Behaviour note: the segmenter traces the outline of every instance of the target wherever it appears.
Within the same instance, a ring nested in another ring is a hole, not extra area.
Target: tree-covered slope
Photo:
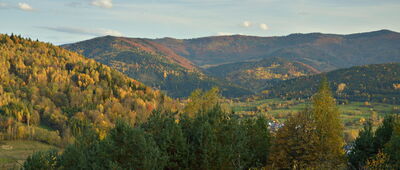
[[[81,53],[86,57],[95,59],[95,60],[118,70],[133,78],[138,80],[149,86],[166,91],[169,96],[178,97],[187,97],[193,91],[198,88],[206,90],[216,86],[220,87],[224,96],[233,97],[249,94],[252,92],[231,83],[227,83],[208,76],[203,73],[189,61],[182,57],[177,55],[169,49],[150,40],[144,39],[123,38],[107,36],[72,44],[64,45],[65,48]]]
[[[110,128],[117,119],[125,119],[132,123],[143,120],[155,109],[175,109],[174,101],[159,91],[147,87],[141,83],[128,77],[117,71],[92,60],[85,58],[78,54],[50,44],[24,39],[18,36],[0,35],[0,139],[16,139],[29,138],[60,145],[61,140],[60,136],[66,139],[77,131],[83,122],[91,124],[102,134],[106,129]],[[47,130],[57,130],[56,134]]]
[[[155,39],[127,38],[106,36],[63,46],[68,49],[81,53],[85,56],[110,66],[147,85],[165,91],[172,97],[186,97],[194,90],[198,88],[206,90],[214,86],[219,86],[224,96],[229,97],[238,97],[257,92],[264,87],[278,81],[337,69],[370,64],[380,64],[392,62],[400,62],[400,34],[389,30],[381,30],[372,32],[345,35],[316,33],[304,34],[292,34],[287,36],[267,37],[246,36],[242,35],[208,37],[192,39],[175,39],[171,38]]]
[[[199,66],[204,66],[204,67],[236,62],[241,62],[251,60],[259,60],[272,57],[280,57],[307,64],[321,71],[330,71],[336,69],[360,65],[385,63],[392,62],[400,62],[400,34],[389,30],[378,31],[345,35],[314,33],[306,34],[292,34],[287,36],[267,37],[243,36],[244,35],[223,36],[209,37],[183,40],[168,38],[153,40],[169,48],[179,55],[183,56]]]
[[[352,67],[347,69],[341,69],[321,74],[296,78],[272,84],[265,88],[268,92],[268,97],[279,97],[288,98],[309,97],[316,91],[318,83],[325,75],[331,83],[330,85],[335,93],[336,98],[354,101],[370,101],[400,104],[400,63],[390,63],[388,64],[378,64]]]
[[[298,62],[291,62],[285,59],[281,58],[272,58],[268,59],[264,59],[260,61],[243,62],[239,62],[230,64],[225,64],[214,67],[211,67],[205,70],[212,75],[219,78],[224,78],[228,80],[244,87],[250,87],[255,90],[265,87],[268,83],[281,80],[285,80],[298,77],[303,76],[319,73],[317,70],[305,64]]]

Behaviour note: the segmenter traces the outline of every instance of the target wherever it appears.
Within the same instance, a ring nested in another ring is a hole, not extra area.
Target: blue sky
[[[0,0],[0,33],[13,33],[56,44],[70,43],[104,35],[110,35],[132,37],[155,38],[169,37],[180,38],[192,38],[217,35],[238,34],[262,36],[277,36],[295,33],[303,33],[316,32],[346,34],[384,29],[389,29],[395,31],[400,31],[400,0]]]

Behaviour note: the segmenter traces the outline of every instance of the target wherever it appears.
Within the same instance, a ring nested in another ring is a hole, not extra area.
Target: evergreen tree
[[[245,136],[247,151],[249,153],[247,156],[249,163],[248,162],[249,167],[262,167],[266,165],[267,163],[268,157],[270,153],[271,139],[268,121],[264,116],[259,116],[255,119],[249,119],[242,122],[243,129],[245,130],[246,136]]]
[[[60,169],[59,164],[59,155],[57,150],[49,150],[51,151],[43,152],[37,152],[27,158],[27,159],[24,163],[23,168],[26,170],[55,170]]]
[[[165,169],[173,169],[188,168],[188,148],[185,136],[184,136],[180,125],[175,118],[176,114],[170,113],[162,113],[159,111],[155,111],[149,118],[147,122],[141,125],[141,126],[145,131],[153,136],[156,143],[160,149],[162,156],[166,158],[167,161]]]
[[[359,133],[359,137],[355,141],[351,150],[349,154],[349,160],[350,168],[354,169],[367,168],[382,168],[384,165],[390,169],[391,166],[397,167],[396,163],[400,161],[400,157],[398,156],[400,152],[400,131],[400,126],[399,122],[398,115],[392,114],[388,114],[384,119],[381,125],[377,128],[375,132],[372,131],[372,126],[370,122],[364,125],[364,129]]]
[[[68,146],[60,157],[60,165],[65,169],[105,169],[101,168],[104,161],[99,155],[98,153],[100,153],[102,148],[99,147],[100,143],[99,135],[92,129],[85,129],[82,134],[78,136],[74,144]]]
[[[373,138],[374,149],[375,153],[378,153],[378,151],[383,149],[385,147],[386,143],[390,141],[394,130],[394,127],[396,119],[397,116],[393,114],[386,115],[381,125],[376,129],[374,139]]]
[[[189,169],[212,169],[213,167],[219,169],[215,167],[217,164],[217,158],[218,140],[216,132],[214,125],[219,122],[219,116],[215,116],[221,112],[209,111],[209,112],[198,114],[193,118],[189,117],[187,114],[182,116],[180,120],[181,125],[184,133],[187,139],[188,144],[189,156]]]
[[[158,169],[164,169],[166,161],[165,157],[162,156],[160,151],[153,138],[150,134],[146,134],[141,128],[136,128],[132,127],[127,123],[119,121],[114,128],[110,131],[108,136],[104,139],[100,141],[100,136],[93,130],[88,130],[84,132],[82,136],[78,137],[75,143],[66,148],[60,156],[54,151],[43,153],[39,153],[32,155],[24,165],[24,168],[33,169],[40,167],[44,167],[44,169],[75,169],[79,170],[88,169]]]
[[[104,167],[108,169],[163,169],[166,162],[166,158],[162,156],[160,151],[154,140],[152,135],[146,133],[140,128],[136,128],[132,127],[127,123],[120,121],[116,123],[116,127],[111,130],[106,138],[101,142],[99,147],[102,148],[102,152],[99,153],[100,159],[107,163]]]
[[[397,166],[400,166],[400,120],[398,115],[393,115],[394,119],[393,124],[393,130],[392,135],[389,141],[385,145],[384,152],[388,155],[389,159],[389,164]]]
[[[193,117],[190,117],[186,114],[183,115],[179,121],[188,143],[189,163],[189,169],[240,169],[259,168],[265,166],[270,148],[270,137],[268,127],[268,123],[266,119],[261,117],[249,118],[240,118],[224,112],[218,104],[213,109],[209,109],[207,112],[201,111]]]
[[[360,131],[358,136],[352,145],[352,147],[348,156],[349,160],[350,168],[355,169],[359,169],[364,167],[366,163],[367,160],[372,157],[377,153],[374,147],[374,145],[372,141],[374,140],[374,134],[372,128],[372,123],[369,121],[364,124],[363,130]]]

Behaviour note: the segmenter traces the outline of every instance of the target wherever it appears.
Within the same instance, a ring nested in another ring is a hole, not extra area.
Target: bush
[[[54,170],[59,169],[58,162],[59,164],[59,155],[57,151],[55,150],[49,150],[51,151],[43,152],[42,151],[34,153],[33,155],[28,157],[23,166],[25,170]]]
[[[46,143],[52,145],[61,146],[62,144],[62,140],[60,136],[58,131],[50,131],[42,128],[36,127],[32,127],[34,132],[32,135],[32,139],[38,141]]]

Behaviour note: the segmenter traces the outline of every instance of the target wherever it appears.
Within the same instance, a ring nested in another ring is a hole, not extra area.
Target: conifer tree
[[[188,148],[181,126],[177,122],[175,116],[177,115],[174,113],[162,113],[159,111],[155,111],[144,124],[140,125],[145,131],[153,136],[154,140],[160,149],[162,157],[166,157],[167,162],[165,168],[166,169],[178,169],[183,168],[183,169],[188,167],[188,159],[187,161],[188,151],[187,153]]]
[[[381,125],[377,128],[375,132],[372,131],[371,123],[367,123],[364,127],[364,129],[359,133],[359,137],[354,141],[353,146],[348,156],[349,160],[350,169],[371,168],[380,169],[384,166],[388,166],[387,170],[391,166],[397,166],[396,163],[400,161],[400,157],[398,156],[400,152],[400,134],[400,125],[399,120],[397,115],[393,114],[388,114],[390,115],[386,115]]]
[[[329,88],[329,84],[326,78],[324,78],[321,83],[318,91],[312,98],[312,107],[311,111],[314,119],[319,140],[317,144],[318,148],[318,153],[319,161],[321,166],[327,166],[331,168],[333,167],[340,166],[344,163],[344,152],[343,148],[344,144],[343,133],[343,127],[342,123],[340,119],[340,114],[336,105],[336,102],[331,93],[331,89]]]
[[[400,120],[398,115],[394,115],[392,116],[394,120],[392,123],[393,129],[392,134],[390,139],[385,145],[384,151],[389,157],[389,161],[388,163],[395,166],[400,166]]]
[[[391,140],[393,132],[395,127],[394,127],[396,120],[397,116],[392,114],[386,115],[381,125],[376,129],[374,138],[373,142],[374,146],[374,149],[375,153],[378,153],[378,151],[383,149],[387,143]]]
[[[372,123],[368,121],[364,126],[363,130],[360,131],[359,135],[355,140],[352,146],[352,148],[348,156],[349,156],[349,163],[351,168],[359,169],[363,167],[368,159],[376,154],[373,143],[374,135],[372,128]]]

